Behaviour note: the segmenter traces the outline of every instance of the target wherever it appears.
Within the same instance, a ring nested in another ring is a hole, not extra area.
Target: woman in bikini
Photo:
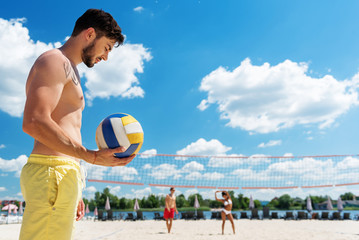
[[[230,221],[232,225],[233,232],[235,235],[235,228],[232,214],[231,213],[232,205],[232,201],[230,196],[228,192],[226,191],[222,191],[222,197],[224,198],[222,199],[217,198],[217,193],[221,192],[221,191],[216,191],[215,193],[215,197],[217,201],[222,202],[224,205],[224,207],[221,212],[222,222],[222,234],[224,234],[224,229],[226,218],[227,217]]]

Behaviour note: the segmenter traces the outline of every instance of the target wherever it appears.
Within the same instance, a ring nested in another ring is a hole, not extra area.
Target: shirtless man
[[[164,217],[166,221],[166,225],[168,230],[168,233],[170,233],[174,216],[174,212],[178,213],[176,206],[176,201],[175,190],[172,186],[170,189],[170,192],[172,193],[166,195],[165,204]],[[169,218],[170,222],[168,220]]]
[[[135,156],[121,159],[114,157],[114,153],[126,151],[122,147],[115,149],[107,149],[95,151],[86,149],[82,144],[81,133],[82,112],[85,105],[80,79],[76,66],[82,62],[90,68],[102,60],[107,60],[109,52],[115,47],[123,43],[124,38],[118,25],[109,13],[95,9],[89,9],[77,20],[71,36],[62,47],[45,52],[37,59],[29,73],[26,85],[26,92],[27,98],[24,111],[23,122],[23,130],[35,139],[34,146],[27,163],[22,170],[20,181],[22,191],[26,204],[20,235],[20,239],[72,239],[74,220],[80,220],[84,214],[84,205],[81,197],[82,185],[79,161],[81,159],[89,163],[105,166],[123,166],[129,163]]]

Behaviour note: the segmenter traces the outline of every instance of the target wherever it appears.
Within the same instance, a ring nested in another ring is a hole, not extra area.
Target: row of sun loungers
[[[291,211],[285,212],[285,215],[279,216],[278,212],[274,212],[274,211],[270,213],[269,208],[264,207],[262,213],[263,214],[259,214],[258,209],[252,209],[250,214],[244,211],[242,213],[241,211],[239,217],[236,213],[232,213],[233,219],[249,219],[251,220],[256,219],[260,220],[267,219],[273,219],[296,220],[314,219],[321,220],[351,220],[350,213],[344,213],[341,216],[340,212],[333,212],[330,216],[329,212],[313,213],[311,215],[304,211],[298,211],[296,214]],[[141,211],[137,211],[136,217],[133,213],[127,213],[127,217],[122,213],[118,214],[120,215],[115,217],[110,209],[105,215],[103,211],[99,211],[98,216],[94,219],[100,221],[112,220],[122,220],[129,221],[144,220],[146,219]],[[196,220],[207,219],[202,211],[188,211],[186,212],[182,212],[179,218],[185,220]],[[211,212],[211,219],[222,220],[221,211]],[[158,212],[154,212],[154,220],[164,220],[163,216]],[[178,219],[176,215],[174,219]]]
[[[127,216],[124,216],[124,214],[120,213],[118,217],[113,215],[113,214],[112,210],[108,210],[106,216],[103,211],[99,211],[98,214],[98,215],[94,220],[102,221],[111,220],[109,221],[118,220],[132,221],[141,220],[145,220],[145,217],[144,217],[142,212],[141,211],[137,211],[137,213],[135,217],[133,213],[127,213]]]

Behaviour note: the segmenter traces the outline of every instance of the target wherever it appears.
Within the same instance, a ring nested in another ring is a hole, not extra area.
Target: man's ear
[[[96,32],[94,28],[91,27],[85,30],[85,34],[86,40],[92,41],[93,40],[96,38]]]

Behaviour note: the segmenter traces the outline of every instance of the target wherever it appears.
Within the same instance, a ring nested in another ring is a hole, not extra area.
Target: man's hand
[[[124,166],[131,162],[135,157],[136,156],[135,154],[130,156],[131,157],[123,158],[119,158],[114,156],[115,153],[119,153],[127,150],[123,147],[117,147],[119,148],[111,149],[102,149],[94,152],[94,156],[92,164],[104,166],[109,166],[113,167],[118,166]]]
[[[78,221],[82,219],[84,217],[85,213],[85,205],[82,199],[79,202],[77,209],[77,216],[76,221]]]
[[[177,208],[176,211],[177,216],[179,214]]]

